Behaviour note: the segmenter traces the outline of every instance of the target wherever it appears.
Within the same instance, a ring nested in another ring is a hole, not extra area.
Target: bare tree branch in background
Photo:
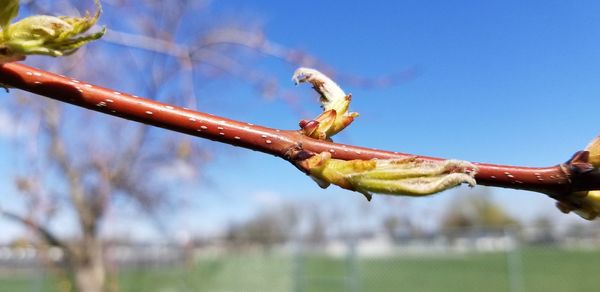
[[[30,95],[20,95],[9,105],[15,119],[28,129],[19,139],[18,145],[25,150],[15,169],[16,185],[26,208],[20,213],[2,209],[1,216],[27,227],[44,245],[59,247],[64,251],[64,262],[76,290],[89,292],[102,291],[106,288],[107,274],[104,252],[103,234],[106,230],[107,214],[118,213],[120,198],[135,202],[140,214],[147,214],[152,218],[169,216],[165,210],[182,202],[185,198],[172,192],[164,183],[160,183],[159,170],[174,163],[184,163],[194,170],[192,181],[197,179],[199,165],[206,159],[205,150],[192,143],[189,137],[154,130],[146,125],[137,125],[91,113],[80,111],[51,100],[32,101]],[[193,23],[201,16],[212,19],[204,1],[104,1],[104,23],[113,23],[114,30],[107,35],[105,46],[81,49],[77,54],[59,61],[48,61],[44,66],[66,75],[76,76],[152,96],[195,109],[198,98],[195,87],[196,83],[222,77],[240,78],[252,84],[264,94],[274,96],[278,91],[274,77],[251,66],[251,62],[244,60],[247,54],[280,58],[292,63],[315,63],[314,58],[273,43],[266,38],[259,27],[242,23]],[[85,10],[87,2],[64,1],[31,1],[23,4],[30,13],[55,14],[63,10],[72,15]],[[67,216],[74,213],[77,229],[75,234],[63,234],[52,227],[56,218]],[[171,185],[185,183],[185,178],[175,173]],[[121,46],[115,50],[114,44]]]
[[[58,247],[63,249],[67,253],[71,251],[70,247],[60,239],[54,236],[54,234],[45,227],[35,222],[31,218],[27,218],[21,215],[4,210],[0,208],[0,214],[7,219],[17,222],[26,226],[35,232],[39,236],[49,245]]]
[[[197,180],[199,166],[206,158],[206,150],[191,142],[191,138],[156,130],[146,125],[137,125],[87,112],[82,112],[51,100],[34,101],[27,95],[21,95],[10,107],[15,119],[28,128],[19,140],[24,150],[24,156],[19,158],[15,181],[26,207],[23,214],[4,210],[0,215],[26,226],[46,245],[59,247],[64,250],[64,263],[77,291],[103,291],[107,277],[102,239],[108,214],[117,214],[123,200],[135,202],[140,215],[163,223],[167,208],[180,204],[186,198],[172,192],[169,186]],[[289,65],[318,67],[342,80],[346,77],[351,85],[377,86],[412,78],[413,70],[377,79],[369,79],[340,75],[307,53],[286,47],[267,38],[260,27],[247,21],[217,21],[207,8],[208,1],[199,0],[181,1],[151,1],[114,0],[105,2],[102,22],[111,24],[103,46],[85,48],[70,57],[43,64],[56,72],[120,88],[190,108],[197,108],[196,84],[223,77],[240,79],[248,83],[266,97],[281,96],[286,103],[299,114],[306,114],[296,94],[279,87],[276,77],[252,65],[263,57],[280,59]],[[89,8],[84,1],[41,1],[22,2],[28,12],[39,14],[55,14],[62,11],[73,16]],[[61,234],[52,228],[56,218],[63,218],[72,212],[76,218],[77,234]],[[186,165],[187,174],[169,173],[174,178],[166,185],[159,171],[171,165]]]

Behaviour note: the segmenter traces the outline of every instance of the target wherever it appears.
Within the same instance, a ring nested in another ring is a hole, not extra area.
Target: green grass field
[[[206,259],[189,268],[161,268],[131,269],[120,272],[117,284],[119,291],[215,291],[402,291],[510,291],[510,285],[507,255],[503,253],[419,257],[398,257],[383,259],[358,259],[354,265],[346,259],[337,259],[320,256],[308,256],[298,259],[273,255],[235,256],[218,259]],[[600,265],[600,251],[569,251],[545,248],[524,249],[520,253],[520,270],[514,278],[523,291],[596,291],[600,285],[600,280],[597,276]],[[31,291],[57,291],[56,279],[49,277],[14,276],[0,276],[0,291],[20,292]],[[359,277],[351,277],[353,270]]]

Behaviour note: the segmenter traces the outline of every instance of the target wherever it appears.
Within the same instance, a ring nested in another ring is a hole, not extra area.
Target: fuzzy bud
[[[317,139],[324,140],[328,140],[334,135],[338,133],[348,126],[359,113],[348,112],[348,108],[352,98],[351,94],[347,94],[331,79],[324,74],[314,69],[306,68],[299,68],[294,73],[292,79],[295,84],[304,83],[310,83],[320,96],[320,102],[324,112],[314,119],[310,121],[302,121],[300,125],[304,135]]]

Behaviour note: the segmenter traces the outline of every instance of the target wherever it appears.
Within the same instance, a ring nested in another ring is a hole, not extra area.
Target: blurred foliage
[[[284,243],[291,239],[294,234],[295,229],[298,223],[298,209],[293,205],[286,205],[280,207],[264,210],[241,222],[231,224],[228,228],[225,238],[231,243],[237,246],[251,245],[256,244],[268,250],[275,245]]]
[[[508,214],[506,210],[499,204],[494,201],[489,190],[480,186],[471,191],[456,195],[448,206],[441,223],[441,229],[448,231],[452,231],[471,228],[502,230],[507,227],[515,227],[520,224],[515,218]]]

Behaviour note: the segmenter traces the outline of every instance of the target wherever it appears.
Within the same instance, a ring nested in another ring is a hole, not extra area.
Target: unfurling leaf
[[[358,114],[353,112],[348,112],[348,108],[351,100],[351,94],[345,94],[343,90],[332,80],[322,73],[314,69],[306,68],[303,67],[296,70],[292,78],[295,84],[304,83],[310,83],[320,96],[321,107],[323,108],[324,112],[316,118],[310,121],[301,120],[300,124],[303,134],[316,139],[327,140],[334,135],[340,132],[351,123]]]
[[[600,168],[600,136],[598,137],[597,137],[586,147],[586,151],[590,152],[589,153],[589,163],[593,165],[594,167],[599,168]]]
[[[462,183],[466,183],[473,187],[476,183],[474,176],[478,167],[468,162],[456,160],[427,161],[416,158],[411,158],[395,160],[382,160],[378,159],[364,160],[351,160],[347,161],[331,158],[331,153],[323,152],[300,162],[301,167],[308,170],[310,176],[318,182],[321,187],[326,187],[330,184],[334,184],[343,188],[363,193],[369,200],[372,193],[378,193],[396,195],[421,196],[433,194],[456,186]]]
[[[98,32],[84,35],[98,20],[101,10],[100,3],[96,0],[97,12],[91,17],[88,12],[84,17],[51,16],[43,15],[30,16],[12,24],[7,24],[2,27],[2,32],[0,35],[0,63],[5,62],[22,59],[27,55],[31,55],[36,54],[40,55],[59,56],[71,54],[86,43],[100,38],[105,32],[104,28]],[[13,10],[9,11],[1,11],[11,15],[15,13]],[[11,1],[11,3],[16,2],[18,11],[18,1]]]
[[[559,200],[556,205],[562,212],[566,213],[573,212],[583,218],[587,220],[593,220],[600,215],[600,193],[599,189],[594,191],[583,191],[572,193],[566,198]]]
[[[600,190],[593,190],[589,191],[578,191],[565,194],[567,195],[557,196],[553,196],[557,200],[556,207],[566,214],[572,212],[587,220],[593,220],[600,216]],[[600,136],[594,139],[585,149],[588,153],[579,152],[567,163],[571,163],[574,160],[579,163],[588,163],[592,166],[586,165],[584,172],[597,171],[600,166]]]

